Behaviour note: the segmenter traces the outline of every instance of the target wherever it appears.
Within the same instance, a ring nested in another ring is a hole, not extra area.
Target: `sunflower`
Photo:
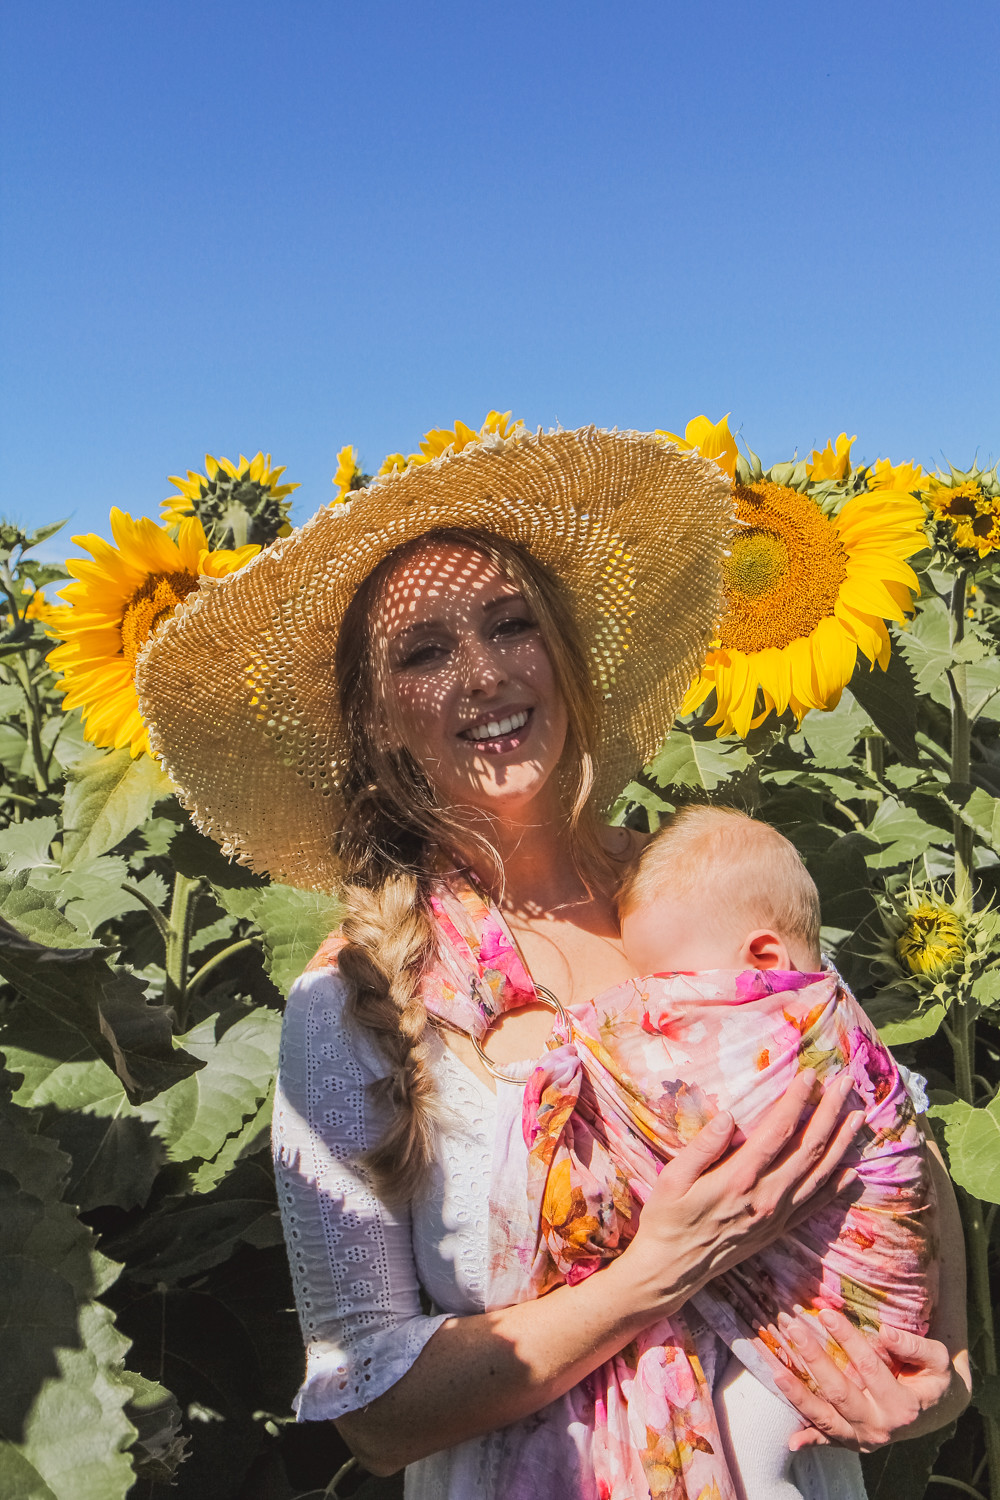
[[[480,429],[474,429],[457,420],[453,429],[432,429],[426,433],[416,452],[405,455],[401,452],[390,453],[376,472],[379,477],[395,472],[402,472],[412,466],[425,464],[449,452],[458,453],[471,444],[483,442],[492,437],[509,438],[524,430],[524,423],[520,419],[513,421],[511,411],[503,413],[491,409]],[[339,466],[333,482],[339,486],[334,504],[343,502],[351,490],[363,487],[372,476],[361,473],[353,447],[344,447],[338,456]]]
[[[28,597],[26,607],[21,609],[21,618],[25,621],[34,621],[41,625],[49,635],[57,636],[61,634],[60,625],[70,614],[69,607],[52,605],[46,598],[43,590],[22,586],[25,592],[19,604],[24,605],[24,596]],[[14,615],[8,611],[5,616],[7,629],[14,627]]]
[[[220,577],[238,570],[261,549],[253,544],[234,550],[209,550],[201,521],[193,517],[181,519],[174,540],[167,529],[144,517],[137,520],[115,508],[110,517],[115,546],[94,534],[75,536],[73,542],[89,551],[92,559],[69,559],[66,566],[75,581],[60,591],[68,606],[57,625],[64,642],[49,652],[48,662],[59,675],[64,709],[82,708],[85,737],[98,746],[130,747],[133,757],[149,749],[146,730],[138,710],[133,676],[136,657],[156,628],[197,585],[200,576]]]
[[[717,704],[707,723],[719,725],[719,736],[735,731],[742,737],[771,713],[791,708],[800,724],[808,710],[834,708],[853,673],[859,651],[885,669],[891,648],[884,620],[902,622],[911,611],[919,581],[904,560],[925,546],[923,506],[916,499],[896,493],[862,493],[850,498],[836,515],[828,516],[812,496],[764,479],[733,486],[738,526],[725,567],[726,611],[716,640],[680,711],[693,712],[715,691]]]
[[[995,473],[981,473],[977,471],[968,475],[953,474],[950,481],[933,475],[928,483],[928,499],[934,519],[938,524],[939,536],[948,550],[963,554],[968,562],[974,554],[980,561],[1000,549],[1000,499]]]
[[[401,451],[387,455],[376,473],[380,477],[393,472],[403,472],[408,466],[408,459]]]
[[[331,504],[335,505],[343,503],[351,492],[365,487],[372,476],[362,471],[355,451],[352,445],[347,445],[337,453],[338,466],[332,482],[337,488],[337,492]]]
[[[846,432],[842,432],[835,441],[829,441],[825,449],[812,451],[811,460],[807,465],[807,473],[810,479],[815,482],[826,480],[842,481],[848,476],[851,467],[850,450],[856,435],[848,439]]]
[[[903,927],[896,939],[895,946],[896,955],[901,965],[911,973],[934,977],[959,962],[966,952],[962,919],[953,908],[938,900],[925,899],[915,903],[906,911]]]
[[[458,453],[471,444],[480,442],[492,435],[507,438],[524,429],[524,423],[519,419],[513,422],[511,410],[505,413],[491,410],[480,428],[474,429],[457,420],[453,429],[433,429],[426,433],[418,452],[408,455],[405,467],[426,463],[450,451]]]
[[[717,423],[713,424],[707,416],[701,415],[688,422],[683,438],[664,430],[657,430],[655,436],[671,442],[683,450],[698,449],[704,457],[714,460],[731,479],[735,475],[738,453],[734,437],[728,428],[728,413]]]
[[[188,470],[186,480],[174,475],[168,479],[181,492],[162,501],[161,516],[164,524],[172,527],[193,516],[202,523],[209,545],[217,548],[249,544],[263,545],[290,532],[288,498],[300,485],[279,482],[285,470],[284,466],[272,468],[271,455],[259,452],[250,461],[241,454],[237,465],[224,457],[217,460],[206,453],[204,475]]]
[[[927,488],[928,478],[919,464],[907,463],[894,466],[887,458],[876,461],[869,471],[867,477],[867,487],[870,491],[881,490],[892,490],[907,493],[915,493]]]

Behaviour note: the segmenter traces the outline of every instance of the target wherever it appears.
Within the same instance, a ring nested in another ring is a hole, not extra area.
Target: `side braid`
[[[388,1110],[388,1124],[378,1143],[364,1155],[363,1162],[380,1194],[390,1203],[407,1202],[422,1185],[433,1153],[436,1106],[429,1057],[427,1012],[420,993],[420,974],[434,939],[419,880],[411,874],[399,872],[374,889],[355,884],[345,889],[346,911],[341,930],[348,943],[338,955],[339,969],[350,985],[352,1014],[375,1038],[391,1069],[381,1087]]]

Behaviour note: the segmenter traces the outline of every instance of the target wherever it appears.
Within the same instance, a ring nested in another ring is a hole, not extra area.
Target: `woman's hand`
[[[810,1445],[833,1443],[863,1452],[943,1426],[964,1409],[970,1399],[967,1384],[954,1367],[946,1346],[940,1341],[885,1327],[869,1340],[842,1315],[828,1310],[818,1316],[849,1357],[851,1364],[842,1372],[809,1329],[807,1320],[779,1315],[779,1324],[822,1393],[813,1392],[791,1375],[776,1376],[776,1385],[811,1424],[795,1435],[788,1446],[794,1451]]]
[[[600,1273],[624,1282],[639,1309],[653,1317],[673,1312],[711,1278],[762,1249],[817,1206],[813,1195],[822,1190],[831,1195],[849,1184],[857,1173],[838,1170],[840,1161],[864,1120],[863,1110],[842,1114],[853,1085],[849,1073],[842,1076],[820,1095],[814,1071],[804,1069],[743,1143],[724,1157],[735,1129],[731,1115],[718,1114],[661,1172],[645,1206],[635,1238],[623,1255]],[[819,1099],[803,1126],[803,1110]]]

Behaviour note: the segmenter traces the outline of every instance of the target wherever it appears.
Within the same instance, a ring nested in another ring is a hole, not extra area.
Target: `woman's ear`
[[[789,971],[793,968],[786,945],[777,934],[769,930],[758,930],[750,933],[745,940],[740,953],[742,967],[762,970],[774,970]]]

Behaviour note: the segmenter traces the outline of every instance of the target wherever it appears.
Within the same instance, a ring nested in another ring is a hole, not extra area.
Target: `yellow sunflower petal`
[[[806,712],[834,707],[856,666],[859,652],[884,667],[888,661],[889,640],[884,621],[904,622],[919,591],[918,578],[905,559],[926,546],[923,506],[911,497],[885,490],[863,493],[847,502],[838,515],[829,516],[811,496],[764,479],[733,487],[739,524],[725,568],[727,611],[719,627],[719,641],[685,699],[686,711],[698,709],[715,686],[717,708],[707,722],[742,735],[761,720],[761,701],[778,713],[790,708],[800,722]],[[850,440],[842,434],[829,462],[849,461]]]
[[[697,449],[707,458],[712,459],[730,478],[734,477],[738,453],[736,444],[728,425],[729,412],[715,424],[705,414],[688,421],[683,438],[664,430],[658,430],[656,436],[671,441],[683,450]]]
[[[815,481],[844,479],[850,471],[850,449],[856,438],[856,434],[849,439],[843,431],[834,442],[830,441],[824,450],[814,450],[811,455],[811,462],[806,466],[809,477]]]
[[[203,528],[196,516],[181,520],[176,541],[160,526],[146,517],[136,519],[115,508],[110,517],[114,546],[94,535],[75,539],[90,551],[93,560],[73,559],[68,566],[76,580],[61,591],[67,606],[56,611],[62,641],[47,654],[65,710],[81,709],[85,736],[94,744],[119,748],[128,745],[133,756],[148,751],[148,739],[138,711],[133,675],[134,662],[148,638],[198,584],[199,573],[213,572],[218,576],[244,565],[260,548],[251,546],[227,552],[209,552]]]

